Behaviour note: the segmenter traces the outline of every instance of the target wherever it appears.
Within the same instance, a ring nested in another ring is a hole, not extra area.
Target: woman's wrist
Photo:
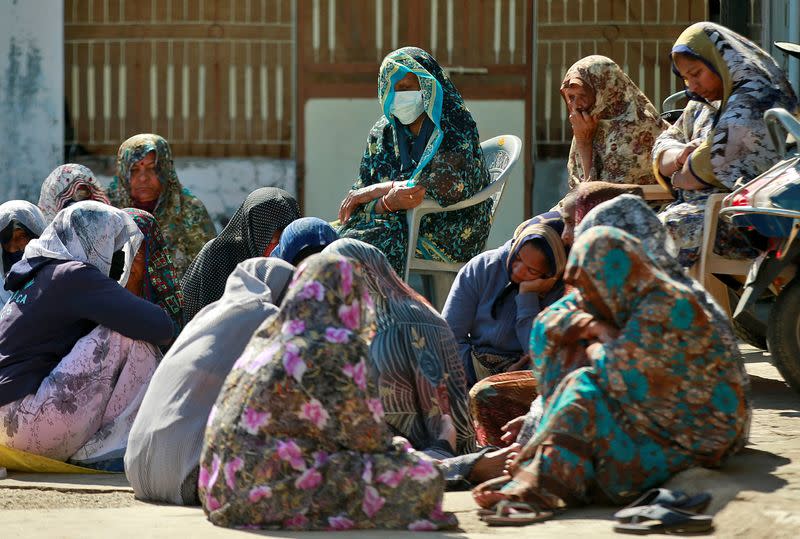
[[[378,213],[391,213],[394,211],[387,202],[387,199],[388,193],[382,196],[379,200],[379,204],[381,208],[380,212]]]

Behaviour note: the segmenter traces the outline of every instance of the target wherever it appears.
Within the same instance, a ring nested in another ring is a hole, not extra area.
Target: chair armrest
[[[674,197],[672,193],[659,184],[655,185],[644,185],[640,186],[643,192],[643,200],[674,200]]]

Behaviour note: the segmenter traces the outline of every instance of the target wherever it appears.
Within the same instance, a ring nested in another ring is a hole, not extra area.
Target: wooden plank
[[[110,39],[117,40],[184,39],[220,40],[224,41],[237,40],[256,40],[290,42],[293,38],[291,25],[283,23],[266,25],[258,24],[250,24],[214,23],[210,24],[196,23],[154,23],[142,24],[128,23],[108,25],[82,23],[84,24],[64,24],[65,41]]]

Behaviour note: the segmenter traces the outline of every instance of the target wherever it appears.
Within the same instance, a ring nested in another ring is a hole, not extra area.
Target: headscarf
[[[612,199],[623,194],[630,194],[639,196],[643,196],[643,191],[638,187],[634,185],[629,185],[615,184],[604,182],[588,182],[578,186],[578,190],[575,205],[575,223],[579,225],[581,221],[591,209],[601,203]]]
[[[109,187],[109,196],[112,203],[119,208],[137,207],[130,193],[130,172],[134,164],[140,161],[150,152],[155,152],[157,174],[162,186],[162,192],[154,208],[151,212],[158,222],[172,256],[172,260],[179,278],[181,277],[204,244],[215,236],[216,231],[204,204],[179,182],[168,142],[157,134],[138,134],[122,143],[117,154],[117,168],[116,173]]]
[[[603,345],[603,352],[592,359],[592,369],[604,391],[617,402],[636,428],[663,439],[665,444],[681,446],[701,461],[716,464],[740,444],[734,440],[745,436],[747,419],[746,381],[739,369],[731,368],[727,345],[719,339],[709,315],[690,288],[674,280],[646,255],[640,241],[620,229],[604,226],[595,226],[580,235],[572,248],[564,279],[578,290],[577,307],[595,318],[612,324],[622,331],[619,337]],[[675,436],[676,430],[690,427],[692,436]]]
[[[270,316],[275,314],[294,272],[294,267],[280,259],[257,257],[240,262],[228,277],[222,297],[204,308],[188,323],[161,362],[149,385],[132,428],[125,457],[125,470],[138,499],[189,505],[197,505],[197,477],[191,473],[198,468],[207,418],[226,378],[256,329]]]
[[[580,182],[595,181],[644,185],[656,183],[652,169],[650,156],[655,140],[668,126],[647,97],[630,79],[626,73],[611,59],[601,55],[591,55],[580,60],[571,66],[564,77],[560,91],[569,109],[565,92],[572,83],[589,88],[595,95],[595,103],[589,113],[598,118],[598,125],[592,143],[592,172],[582,171],[582,164],[575,139],[573,139],[568,160],[569,184],[572,189]]]
[[[286,227],[281,235],[280,242],[271,255],[294,264],[298,262],[298,255],[308,255],[320,251],[326,246],[339,238],[337,232],[325,221],[316,217],[304,217],[293,221]]]
[[[0,231],[4,231],[8,227],[23,226],[35,238],[40,236],[47,225],[44,217],[41,211],[36,205],[24,200],[11,200],[0,205]],[[12,294],[4,289],[5,280],[5,276],[10,267],[5,267],[4,259],[0,256],[0,303],[4,304]]]
[[[564,222],[559,212],[551,211],[534,217],[518,225],[512,238],[509,253],[506,259],[506,269],[509,281],[492,303],[492,316],[496,317],[497,306],[513,291],[519,289],[519,284],[511,281],[512,269],[512,264],[523,246],[529,241],[538,240],[538,245],[542,247],[552,274],[560,276],[564,271],[567,255],[561,236],[564,229]]]
[[[699,59],[720,77],[723,87],[723,95],[709,134],[693,152],[688,161],[690,169],[696,178],[710,187],[716,187],[731,190],[737,178],[752,179],[769,168],[781,158],[769,142],[763,118],[764,111],[774,107],[783,107],[793,114],[797,113],[797,98],[784,72],[767,53],[750,40],[720,25],[708,22],[700,22],[690,26],[677,38],[671,54],[680,53]],[[661,177],[656,163],[653,170],[663,184],[668,185],[668,181]],[[689,98],[705,103],[704,99],[687,91]]]
[[[48,222],[52,221],[56,214],[64,208],[74,202],[73,197],[80,188],[86,188],[90,194],[88,199],[109,204],[109,199],[100,183],[96,179],[94,174],[88,167],[77,164],[65,164],[57,167],[49,174],[42,184],[38,205]]]
[[[293,221],[300,218],[299,205],[293,196],[284,190],[272,187],[265,187],[253,191],[240,206],[219,236],[208,242],[189,266],[181,281],[184,297],[184,315],[187,321],[191,320],[202,308],[218,299],[222,296],[227,278],[239,262],[254,257],[261,257],[276,231],[284,229]]]
[[[372,305],[359,264],[335,255],[316,255],[306,260],[297,271],[279,311],[258,329],[227,379],[210,416],[202,455],[198,485],[200,499],[212,523],[224,526],[280,527],[287,529],[329,529],[336,524],[345,528],[402,528],[433,513],[442,497],[444,482],[438,469],[414,481],[414,467],[433,464],[418,455],[393,449],[375,384],[365,375],[373,329]]]
[[[522,223],[516,228],[512,238],[511,247],[507,258],[506,267],[510,277],[512,270],[512,264],[522,247],[528,242],[536,239],[541,240],[540,244],[545,248],[544,253],[547,257],[552,275],[559,275],[563,273],[566,264],[567,254],[561,239],[561,235],[564,225],[559,212],[547,212]]]
[[[134,221],[144,237],[146,275],[144,281],[143,298],[158,305],[169,315],[173,322],[175,337],[179,334],[183,327],[183,296],[168,249],[157,222],[153,216],[143,210],[132,208],[123,209]]]
[[[125,268],[119,282],[123,287],[127,282],[132,262],[143,239],[143,235],[131,217],[123,211],[103,203],[92,201],[81,201],[70,206],[58,213],[52,223],[45,228],[40,237],[29,242],[25,250],[24,259],[29,260],[38,257],[45,257],[59,260],[78,261],[93,265],[105,275],[109,275],[112,257],[115,251],[122,250],[125,255]]]
[[[460,454],[475,450],[475,433],[469,416],[466,375],[458,354],[456,339],[446,321],[431,307],[429,303],[400,278],[392,268],[384,254],[375,247],[360,241],[347,238],[335,241],[325,248],[323,253],[341,255],[361,264],[369,292],[375,303],[376,333],[370,346],[371,374],[375,378],[386,415],[386,422],[419,449],[425,449],[438,438],[441,414],[451,414],[457,434],[456,451]]]

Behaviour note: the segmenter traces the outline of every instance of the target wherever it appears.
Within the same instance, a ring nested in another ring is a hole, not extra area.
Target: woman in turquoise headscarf
[[[544,401],[544,414],[536,431],[512,467],[512,475],[476,487],[475,500],[485,508],[505,499],[527,503],[544,518],[553,510],[586,503],[599,497],[621,504],[648,488],[658,486],[677,472],[693,466],[715,467],[741,447],[749,415],[743,371],[732,366],[727,341],[719,338],[712,315],[691,287],[674,279],[647,255],[640,241],[618,228],[596,226],[583,233],[572,248],[564,279],[574,290],[536,318],[531,335],[532,368]]]
[[[388,258],[395,270],[402,276],[406,259],[407,239],[406,211],[418,206],[426,196],[446,207],[471,197],[490,183],[489,175],[483,159],[477,128],[457,89],[430,54],[418,48],[406,47],[390,53],[382,62],[377,93],[384,113],[371,129],[359,171],[359,178],[341,204],[339,212],[339,235],[360,240],[378,247]],[[492,200],[469,208],[425,217],[422,221],[416,250],[418,257],[433,260],[466,262],[481,251],[489,234]]]

